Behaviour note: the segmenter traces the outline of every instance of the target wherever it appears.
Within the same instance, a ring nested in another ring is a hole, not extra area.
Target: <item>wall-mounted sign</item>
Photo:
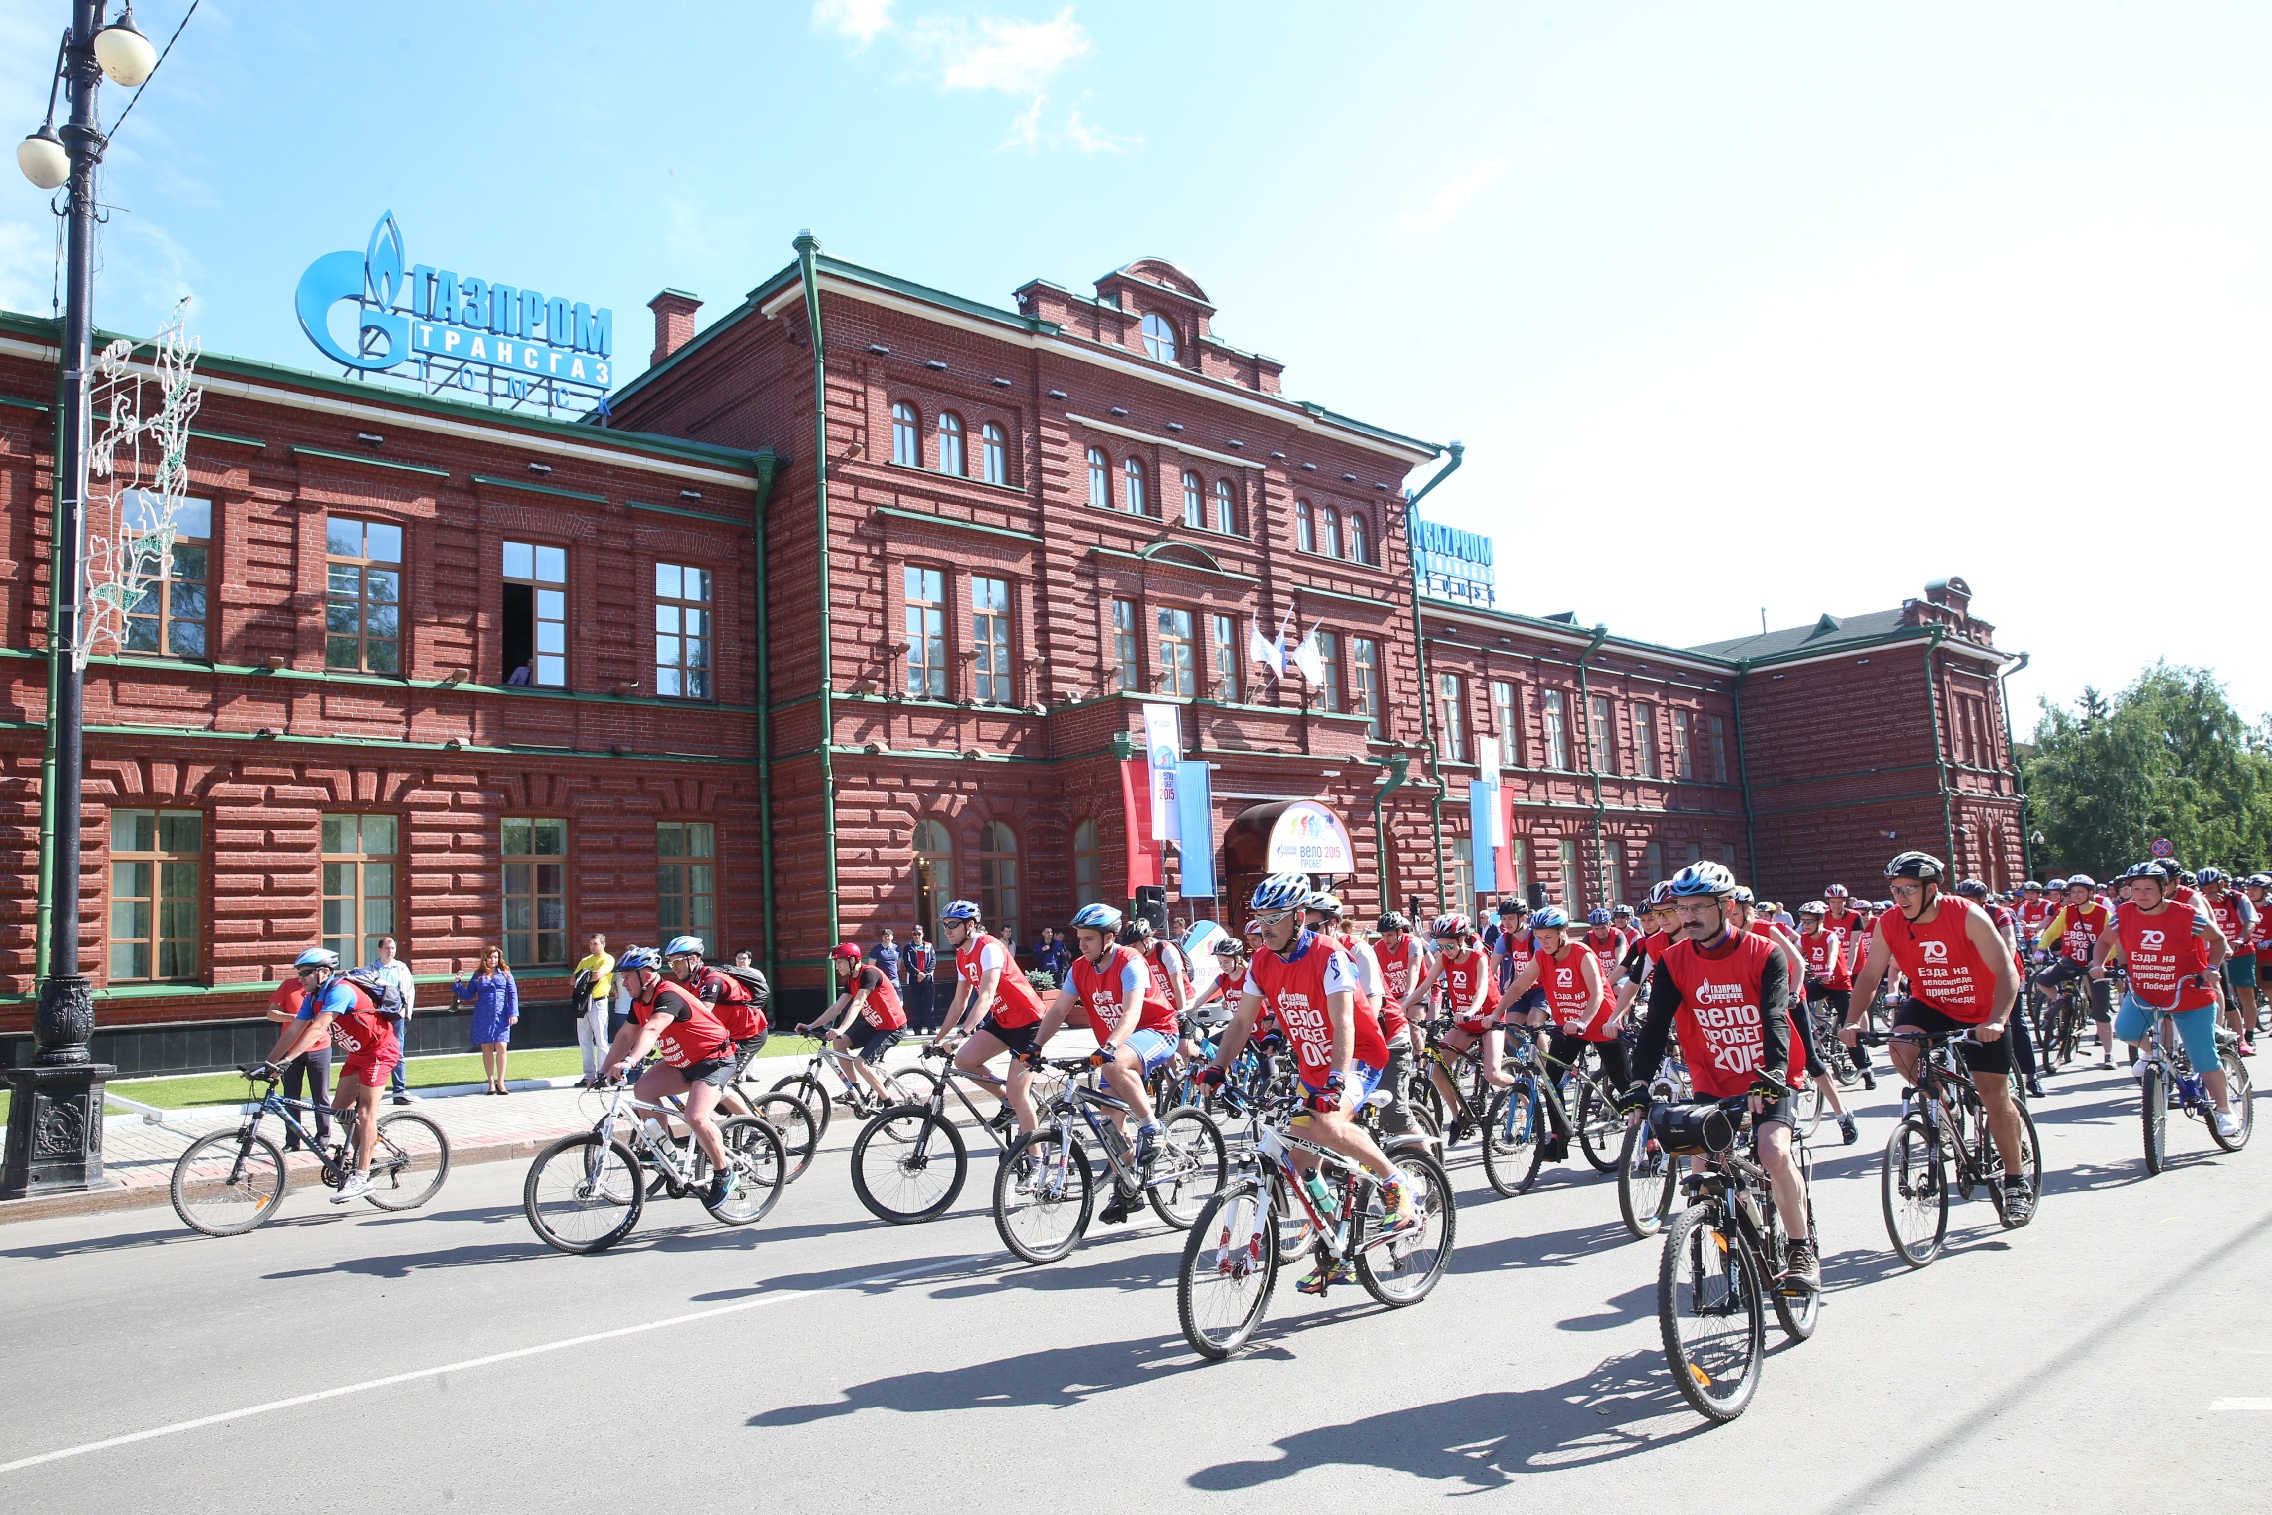
[[[580,413],[604,404],[612,382],[612,311],[525,288],[408,261],[403,235],[390,210],[377,222],[364,252],[340,251],[319,256],[302,275],[295,294],[296,313],[306,335],[327,357],[353,372],[411,376],[429,393],[462,392],[500,406]],[[354,306],[354,332],[345,335],[332,325],[342,304]]]
[[[1412,551],[1423,584],[1430,593],[1490,605],[1494,602],[1495,584],[1492,539],[1487,536],[1447,527],[1414,516],[1411,529]]]
[[[1288,803],[1273,825],[1265,855],[1269,872],[1300,872],[1337,876],[1355,873],[1354,851],[1349,835],[1339,818],[1322,804],[1307,800]]]

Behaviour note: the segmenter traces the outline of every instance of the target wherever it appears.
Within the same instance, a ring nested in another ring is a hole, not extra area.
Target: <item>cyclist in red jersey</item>
[[[1380,1112],[1384,1133],[1399,1137],[1414,1130],[1409,1098],[1410,1077],[1420,1040],[1402,1009],[1401,998],[1391,994],[1386,973],[1373,944],[1362,939],[1345,922],[1342,901],[1328,891],[1313,892],[1304,909],[1305,923],[1350,956],[1358,971],[1360,993],[1355,1013],[1375,1018],[1388,1052],[1379,1087],[1388,1091],[1391,1100]]]
[[[841,942],[829,958],[843,990],[827,1011],[799,1031],[824,1037],[840,1076],[850,1085],[856,1078],[887,1104],[896,1096],[878,1069],[883,1059],[902,1038],[909,1021],[896,988],[880,967],[867,961],[855,942]]]
[[[1460,1109],[1444,1054],[1458,1054],[1481,1043],[1480,1063],[1483,1079],[1494,1087],[1510,1087],[1514,1079],[1502,1068],[1504,1035],[1499,1022],[1500,999],[1494,979],[1493,966],[1465,915],[1455,913],[1437,917],[1431,929],[1437,950],[1431,955],[1426,976],[1408,992],[1403,1009],[1409,1019],[1427,1000],[1431,990],[1441,984],[1452,1025],[1440,1038],[1440,1049],[1428,1072],[1447,1110]],[[1444,1135],[1447,1148],[1465,1137],[1464,1121],[1456,1116]]]
[[[1143,918],[1127,918],[1110,904],[1090,903],[1076,912],[1071,922],[1078,951],[1067,972],[1067,980],[1036,1027],[1032,1048],[1019,1054],[1019,1061],[1029,1068],[1040,1066],[1040,1049],[1076,1011],[1084,1012],[1098,1044],[1090,1059],[1111,1091],[1137,1118],[1133,1160],[1140,1169],[1150,1164],[1162,1131],[1144,1081],[1172,1058],[1179,1042],[1177,1013],[1163,992],[1159,973],[1148,963],[1140,943],[1150,935],[1129,930]],[[1098,1218],[1114,1225],[1127,1219],[1138,1196],[1117,1188]],[[1110,1115],[1127,1135],[1122,1111],[1112,1111]]]
[[[1393,910],[1382,913],[1377,922],[1378,940],[1371,945],[1383,977],[1384,999],[1393,998],[1401,1008],[1412,987],[1426,971],[1427,949],[1403,913]]]
[[[2023,1221],[2032,1215],[2036,1198],[2026,1176],[2021,1124],[2009,1085],[2012,1063],[2005,1032],[2020,990],[2014,951],[1986,913],[1958,895],[1942,892],[1944,866],[1929,854],[1913,851],[1897,855],[1886,867],[1893,907],[1880,916],[1853,992],[1853,1002],[1867,1007],[1890,965],[1900,967],[1912,991],[1894,1018],[1896,1030],[1971,1033],[1958,1047],[1987,1111],[1989,1127],[2005,1163],[2005,1213]],[[1918,1043],[1889,1042],[1889,1055],[1907,1083],[1914,1088],[1919,1064]],[[1850,1014],[1841,1036],[1851,1045],[1858,1039],[1860,1014]]]
[[[344,1125],[354,1123],[354,1168],[331,1201],[341,1205],[370,1192],[369,1171],[376,1150],[378,1110],[393,1069],[402,1060],[397,1015],[382,1009],[369,990],[341,975],[338,954],[320,946],[300,954],[294,969],[304,993],[293,1019],[282,1026],[262,1069],[280,1069],[293,1058],[328,1039],[334,1051],[343,1055],[331,1104]],[[312,1091],[312,1103],[323,1104],[327,1094],[319,1086]]]
[[[2217,1132],[2229,1139],[2241,1133],[2240,1119],[2231,1110],[2231,1091],[2216,1043],[2215,985],[2217,970],[2230,949],[2209,911],[2180,904],[2168,897],[2168,865],[2145,864],[2133,870],[2130,899],[2115,908],[2115,927],[2095,947],[2091,974],[2103,979],[2108,960],[2119,947],[2126,964],[2127,984],[2116,1023],[2115,1036],[2136,1045],[2155,1034],[2157,1016],[2167,1014],[2183,1042],[2187,1056],[2216,1105]]]
[[[2256,912],[2252,940],[2246,944],[2235,944],[2236,957],[2244,953],[2252,955],[2254,960],[2252,979],[2257,984],[2260,996],[2272,992],[2272,912],[2272,874],[2260,872],[2246,880],[2246,892]]]
[[[1646,991],[1646,982],[1674,937],[1678,922],[1672,908],[1669,881],[1661,881],[1653,886],[1640,911],[1640,931],[1634,938],[1621,965],[1626,980],[1618,991],[1619,1010],[1628,1020],[1637,1024],[1639,1017],[1633,1007]]]
[[[659,1050],[661,1059],[639,1076],[633,1092],[637,1098],[651,1104],[669,1096],[683,1096],[682,1116],[714,1170],[708,1201],[714,1206],[727,1202],[739,1190],[739,1178],[730,1165],[713,1113],[733,1076],[734,1040],[712,1009],[690,986],[666,974],[663,963],[651,949],[629,948],[617,961],[616,982],[630,990],[632,1015],[611,1044],[604,1073],[627,1073],[645,1061],[650,1053]]]
[[[2053,961],[2032,975],[2032,983],[2049,992],[2070,980],[2086,977],[2098,941],[2113,927],[2112,905],[2097,895],[2097,882],[2089,874],[2077,873],[2066,879],[2065,897],[2038,936],[2039,950],[2050,955]],[[2094,1028],[2101,1050],[2100,1071],[2112,1069],[2113,1011],[2110,985],[2103,979],[2089,979],[2088,997]]]
[[[1677,1037],[1698,1098],[1727,1101],[1749,1094],[1762,1165],[1771,1177],[1777,1210],[1792,1241],[1783,1282],[1813,1291],[1821,1287],[1819,1249],[1809,1227],[1806,1180],[1791,1150],[1795,1113],[1789,1089],[1801,1074],[1805,1055],[1796,1038],[1786,958],[1771,938],[1740,928],[1729,910],[1738,888],[1727,868],[1707,861],[1686,867],[1670,881],[1681,932],[1652,975],[1649,1007],[1632,1060],[1629,1105],[1639,1098],[1639,1088],[1655,1077],[1669,1041]]]
[[[956,899],[940,911],[942,934],[955,955],[956,989],[941,1027],[929,1044],[944,1049],[967,1022],[972,1028],[955,1049],[954,1067],[975,1082],[1004,1094],[1022,1131],[1034,1130],[1036,1119],[1029,1091],[1031,1073],[1021,1060],[1012,1059],[1005,1079],[997,1079],[985,1068],[988,1062],[1007,1053],[1018,1054],[1033,1050],[1035,1029],[1044,1012],[1039,997],[1018,967],[1010,947],[984,932],[977,904]]]
[[[1358,1103],[1376,1087],[1386,1063],[1387,1048],[1374,1018],[1356,1014],[1357,972],[1347,955],[1303,926],[1300,914],[1312,891],[1305,875],[1282,873],[1266,877],[1251,893],[1248,906],[1263,929],[1263,945],[1254,955],[1238,1008],[1202,1081],[1220,1086],[1227,1066],[1236,1059],[1266,1006],[1273,1012],[1297,1058],[1297,1071],[1304,1094],[1304,1113],[1295,1123],[1309,1141],[1361,1164],[1377,1177],[1384,1208],[1383,1234],[1406,1234],[1424,1223],[1407,1180],[1352,1117]],[[1297,1285],[1305,1292],[1320,1292],[1329,1280],[1315,1271]],[[1315,1163],[1296,1159],[1307,1172]]]
[[[2032,945],[2039,937],[2057,908],[2058,900],[2047,895],[2043,884],[2031,879],[2021,885],[2021,898],[2013,908],[2014,917],[2024,945]]]
[[[1536,950],[1508,989],[1508,999],[1519,1006],[1527,1003],[1532,990],[1539,990],[1543,1003],[1520,1013],[1531,1028],[1549,1028],[1543,1052],[1551,1070],[1546,1104],[1553,1136],[1540,1147],[1540,1161],[1565,1161],[1570,1127],[1557,1092],[1562,1069],[1578,1065],[1588,1044],[1595,1046],[1612,1089],[1621,1092],[1630,1082],[1613,994],[1602,974],[1598,952],[1583,940],[1571,941],[1567,914],[1551,906],[1534,913],[1530,922]]]
[[[2252,1058],[2257,996],[2253,954],[2239,954],[2237,945],[2252,940],[2256,924],[2254,908],[2223,871],[2212,867],[2201,870],[2197,877],[2202,902],[2235,955],[2227,956],[2218,988],[2225,991],[2225,1023],[2239,1038],[2238,1054]]]
[[[1806,1007],[1807,962],[1804,947],[1797,933],[1768,917],[1747,888],[1738,886],[1728,918],[1735,926],[1771,941],[1783,956],[1787,984],[1791,987],[1791,1019],[1802,1052],[1805,1077],[1813,1082],[1819,1096],[1837,1120],[1844,1145],[1854,1145],[1859,1133],[1814,1045],[1812,1023]]]
[[[765,1006],[742,980],[705,964],[706,944],[700,937],[684,935],[672,939],[661,952],[672,976],[708,1004],[735,1043],[734,1073],[721,1103],[731,1114],[753,1114],[732,1087],[770,1038]]]

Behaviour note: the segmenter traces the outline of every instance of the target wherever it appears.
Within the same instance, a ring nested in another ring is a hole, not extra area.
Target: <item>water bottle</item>
[[[1128,1152],[1128,1145],[1118,1128],[1106,1121],[1102,1126],[1103,1140],[1111,1156],[1117,1160],[1124,1160]]]
[[[667,1146],[669,1142],[667,1130],[656,1118],[649,1116],[642,1122],[641,1132],[648,1141],[658,1147]]]
[[[1313,1204],[1323,1218],[1330,1219],[1337,1213],[1337,1205],[1334,1194],[1318,1175],[1314,1173],[1305,1180],[1305,1186]]]

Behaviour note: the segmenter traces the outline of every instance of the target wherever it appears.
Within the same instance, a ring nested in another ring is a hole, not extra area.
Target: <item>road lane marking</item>
[[[2210,1407],[2211,1411],[2272,1411],[2272,1398],[2258,1397],[2222,1397],[2213,1401]]]
[[[732,1304],[401,1373],[183,1421],[35,1455],[0,1465],[0,1475],[52,1462],[254,1416],[286,1410],[346,1396],[711,1319],[844,1290],[861,1288],[947,1271],[996,1258],[998,1254],[970,1254],[816,1288],[767,1293]]]

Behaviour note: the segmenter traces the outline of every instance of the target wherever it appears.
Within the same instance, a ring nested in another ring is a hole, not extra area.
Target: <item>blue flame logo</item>
[[[319,256],[303,274],[295,293],[295,311],[306,335],[328,358],[350,368],[375,371],[394,367],[409,356],[408,323],[394,308],[404,289],[407,260],[403,235],[390,209],[379,218],[363,255],[344,250]],[[356,349],[345,348],[330,331],[330,312],[341,300],[355,301],[360,310]]]

